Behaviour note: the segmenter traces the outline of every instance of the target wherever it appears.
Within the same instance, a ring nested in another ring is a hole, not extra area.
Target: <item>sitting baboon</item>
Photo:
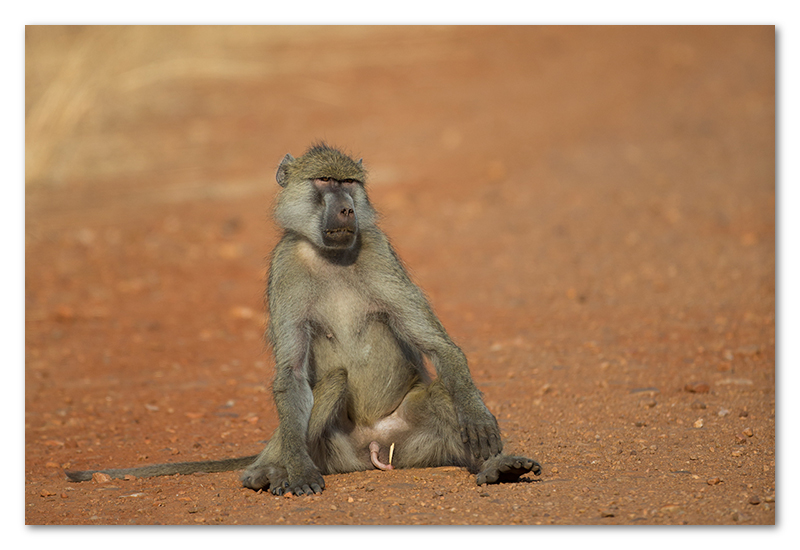
[[[285,233],[272,254],[267,293],[269,314],[268,335],[276,361],[273,391],[280,424],[260,455],[239,459],[162,465],[105,472],[115,476],[146,476],[246,468],[241,478],[246,487],[296,495],[320,493],[325,485],[323,475],[366,470],[454,465],[468,468],[479,484],[514,480],[529,472],[541,474],[539,463],[527,457],[504,455],[497,421],[487,408],[471,378],[465,355],[448,335],[420,289],[411,280],[384,233],[376,226],[376,215],[365,190],[366,175],[362,163],[325,144],[313,146],[297,160],[287,153],[277,169],[277,181],[281,187],[275,207],[275,219]],[[71,480],[91,479],[91,472],[67,472]],[[432,363],[438,377],[432,380],[425,367],[424,356]]]

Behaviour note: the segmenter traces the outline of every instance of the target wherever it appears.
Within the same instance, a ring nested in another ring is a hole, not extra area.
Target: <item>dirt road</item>
[[[775,523],[775,35],[773,27],[662,27],[62,28],[28,28],[26,39],[25,519],[32,524],[768,524]],[[501,425],[508,450],[537,457],[545,472],[513,484],[478,487],[469,473],[455,468],[329,475],[323,495],[299,498],[251,492],[240,486],[237,473],[77,484],[66,483],[62,468],[85,469],[258,453],[278,423],[269,388],[274,363],[262,340],[265,260],[279,235],[269,219],[277,162],[321,138],[362,158],[370,173],[370,192],[387,232],[451,334],[467,353],[474,379]]]

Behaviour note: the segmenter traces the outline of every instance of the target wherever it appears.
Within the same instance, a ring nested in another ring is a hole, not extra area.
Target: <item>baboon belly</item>
[[[391,414],[400,404],[413,385],[420,380],[422,366],[420,358],[414,356],[408,347],[399,342],[391,330],[383,323],[376,321],[367,323],[357,330],[343,334],[324,333],[315,338],[312,344],[311,367],[317,380],[330,370],[342,368],[348,372],[347,405],[349,418],[361,424],[371,424]]]

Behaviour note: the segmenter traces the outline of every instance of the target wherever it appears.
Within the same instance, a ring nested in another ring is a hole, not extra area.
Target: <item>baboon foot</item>
[[[267,467],[262,467],[252,466],[244,471],[240,477],[243,486],[257,491],[258,490],[265,489],[271,485],[271,479]]]
[[[532,459],[524,457],[499,454],[485,461],[482,466],[476,477],[476,481],[478,485],[515,481],[521,476],[531,472],[535,475],[541,474],[541,467],[538,462]]]

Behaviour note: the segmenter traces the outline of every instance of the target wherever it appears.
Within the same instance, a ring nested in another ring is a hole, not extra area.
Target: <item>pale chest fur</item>
[[[370,301],[368,290],[355,274],[355,266],[344,266],[332,265],[318,255],[313,246],[303,242],[298,248],[298,253],[302,261],[314,275],[315,295],[319,297],[309,303],[309,318],[329,332],[329,336],[344,341],[357,337],[363,328],[368,314],[375,310]]]

